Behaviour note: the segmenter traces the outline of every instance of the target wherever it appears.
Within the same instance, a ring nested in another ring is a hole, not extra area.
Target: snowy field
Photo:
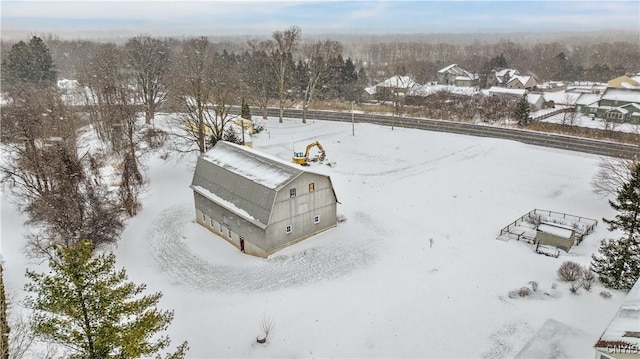
[[[148,284],[148,291],[163,291],[161,307],[175,310],[175,318],[168,331],[175,344],[188,339],[191,349],[188,357],[389,357],[510,358],[527,346],[544,354],[545,347],[560,357],[593,357],[593,345],[616,312],[625,294],[614,290],[612,299],[600,298],[601,286],[596,284],[590,293],[570,294],[567,284],[557,281],[556,270],[565,259],[587,265],[601,238],[610,235],[602,224],[569,254],[556,259],[536,254],[525,242],[495,240],[501,228],[535,207],[598,219],[615,215],[605,200],[593,194],[589,184],[597,168],[597,156],[530,146],[512,141],[358,124],[352,137],[350,124],[314,121],[304,125],[292,119],[280,125],[276,119],[268,119],[266,131],[254,137],[254,148],[289,161],[293,148],[319,140],[334,166],[315,164],[310,168],[331,176],[340,203],[337,211],[348,219],[334,228],[265,259],[248,256],[196,224],[190,183],[196,156],[161,158],[161,152],[150,155],[146,165],[150,182],[140,213],[129,221],[115,252],[120,266],[125,266],[132,280]],[[5,263],[5,283],[14,300],[20,300],[26,266],[36,269],[39,265],[26,259],[20,249],[25,220],[2,194],[2,253]],[[257,344],[261,317],[272,317],[276,325],[266,344]],[[532,281],[539,282],[539,291],[530,297],[510,299],[508,293]],[[526,344],[546,324],[543,338],[566,335],[574,340]]]

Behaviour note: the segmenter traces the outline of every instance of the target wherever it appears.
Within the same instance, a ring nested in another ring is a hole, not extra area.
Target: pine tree
[[[0,359],[9,359],[9,338],[10,328],[8,324],[7,315],[7,310],[8,304],[7,304],[3,280],[3,267],[1,262],[0,265]]]
[[[248,119],[251,120],[251,114],[249,105],[244,101],[244,97],[242,100],[241,111],[241,113],[240,117],[244,119]]]
[[[640,162],[632,167],[630,180],[619,189],[616,201],[609,200],[611,207],[619,211],[614,220],[602,219],[608,226],[609,231],[622,230],[623,236],[619,239],[602,240],[600,250],[600,256],[593,255],[592,269],[599,275],[600,280],[605,286],[617,289],[630,289],[640,276]]]
[[[519,126],[525,126],[529,124],[531,119],[530,118],[530,113],[529,104],[527,100],[527,96],[525,93],[517,103],[514,112],[514,116],[517,121]]]
[[[2,64],[3,80],[14,92],[18,87],[22,87],[28,84],[40,87],[52,86],[55,82],[57,74],[54,69],[54,64],[51,56],[49,50],[41,38],[35,36],[27,43],[21,41],[12,46],[11,50],[8,54],[6,59]]]
[[[115,256],[111,254],[103,254],[92,257],[91,241],[82,241],[75,247],[58,247],[56,254],[49,260],[50,274],[40,274],[27,270],[27,276],[31,281],[24,288],[33,295],[28,296],[25,302],[28,308],[33,309],[32,328],[35,334],[42,340],[63,345],[76,352],[77,356],[92,359],[113,357],[124,358],[137,358],[155,355],[170,345],[170,339],[166,335],[156,336],[159,332],[164,331],[173,319],[173,312],[160,310],[155,307],[163,294],[142,295],[146,285],[137,285],[129,281],[124,269],[117,271],[115,267]],[[169,358],[183,358],[188,349],[187,342],[183,342]]]

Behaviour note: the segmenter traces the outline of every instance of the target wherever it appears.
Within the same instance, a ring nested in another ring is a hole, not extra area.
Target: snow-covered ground
[[[148,284],[148,291],[163,291],[161,307],[175,310],[175,318],[168,331],[175,344],[187,339],[191,346],[189,357],[464,357],[509,358],[519,353],[550,318],[573,334],[570,348],[552,348],[569,356],[592,357],[594,344],[617,310],[626,293],[614,291],[611,299],[600,298],[601,285],[575,296],[556,276],[556,270],[565,259],[587,265],[601,238],[610,235],[602,224],[569,254],[556,259],[536,254],[531,246],[522,242],[495,240],[501,228],[531,209],[540,208],[598,219],[615,215],[605,200],[593,194],[589,184],[597,168],[597,156],[537,147],[504,140],[358,124],[352,137],[351,124],[316,121],[303,125],[299,120],[268,119],[266,131],[254,137],[253,148],[289,161],[293,145],[320,141],[334,166],[314,164],[312,169],[331,176],[340,204],[337,211],[348,219],[337,227],[264,259],[247,256],[195,223],[192,193],[189,187],[196,156],[161,158],[161,153],[153,154],[146,163],[150,182],[140,213],[129,221],[116,250],[118,264],[127,268],[131,280]],[[19,302],[26,267],[38,268],[38,264],[26,259],[21,251],[24,219],[2,194],[2,253],[5,263],[5,283],[10,294]],[[274,318],[275,327],[266,344],[255,343],[263,316]],[[539,291],[530,297],[513,299],[507,295],[532,281],[539,282]]]

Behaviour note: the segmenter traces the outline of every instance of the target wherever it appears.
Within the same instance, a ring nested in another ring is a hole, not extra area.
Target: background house
[[[614,88],[640,89],[640,73],[633,75],[624,75],[608,81],[607,83],[607,87]]]
[[[506,86],[507,82],[514,76],[520,74],[517,69],[501,69],[492,71],[491,75],[487,79],[487,86],[491,87],[492,86]]]
[[[522,89],[533,90],[537,86],[537,82],[533,76],[513,75],[508,81],[506,85],[507,88],[518,89]]]
[[[608,88],[602,96],[600,100],[597,113],[597,117],[621,122],[640,123],[640,90],[630,89]]]
[[[261,154],[248,148],[220,140],[213,148],[198,158],[191,186],[194,196],[197,223],[222,237],[242,251],[252,255],[265,257],[281,249],[337,225],[337,199],[329,176],[303,170],[302,167],[287,163],[277,158]]]
[[[478,76],[468,71],[463,69],[456,64],[452,64],[442,69],[437,72],[437,83],[447,85],[452,85],[462,87],[476,86],[478,81]]]
[[[395,101],[399,97],[403,97],[413,88],[419,85],[409,76],[401,76],[397,75],[375,85],[375,98],[380,101]]]

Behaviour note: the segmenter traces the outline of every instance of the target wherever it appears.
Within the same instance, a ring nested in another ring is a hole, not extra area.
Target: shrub
[[[578,294],[579,289],[581,286],[581,284],[576,281],[575,281],[571,283],[570,288],[570,292],[573,294]]]
[[[261,120],[253,120],[253,131],[255,134],[259,134],[261,132],[265,129],[265,124],[264,120],[260,119]]]
[[[583,274],[581,280],[581,284],[584,289],[588,291],[590,291],[593,283],[595,280],[595,275],[593,271],[592,271],[588,268],[583,268]]]
[[[560,280],[569,282],[573,282],[581,278],[583,270],[581,266],[574,262],[569,261],[565,261],[558,269],[557,274]]]
[[[606,299],[611,298],[612,296],[612,294],[608,291],[604,290],[600,292],[600,296]]]
[[[533,293],[531,289],[528,287],[521,287],[517,292],[518,296],[523,297],[525,297],[530,295]]]
[[[165,131],[153,128],[149,128],[143,133],[143,137],[150,149],[154,149],[161,148],[165,143],[167,138],[167,134]]]
[[[535,292],[536,292],[539,286],[537,282],[535,281],[530,281],[528,284],[530,285],[532,290]]]

